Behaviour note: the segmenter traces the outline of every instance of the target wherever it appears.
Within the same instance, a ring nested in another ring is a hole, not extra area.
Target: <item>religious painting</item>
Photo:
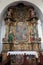
[[[29,64],[31,64],[32,60],[35,60],[35,55],[28,55],[28,54],[24,56],[23,54],[19,55],[21,54],[17,54],[15,55],[11,55],[11,63],[13,64],[14,62],[15,65],[18,64],[16,65],[20,64],[18,65],[25,64],[23,63],[28,61]]]
[[[18,64],[22,65],[21,64],[23,63],[23,55],[19,55],[21,54],[17,55],[11,55],[11,63]]]
[[[28,38],[28,34],[27,33],[28,29],[26,23],[22,22],[18,22],[16,26],[16,33],[15,37],[17,41],[26,41]]]

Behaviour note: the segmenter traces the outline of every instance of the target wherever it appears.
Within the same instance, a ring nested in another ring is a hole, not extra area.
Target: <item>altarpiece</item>
[[[5,22],[5,30],[6,28],[5,34],[5,38],[2,39],[3,43],[3,51],[13,51],[11,50],[16,51],[31,51],[32,50],[39,51],[41,47],[40,43],[41,45],[41,40],[38,35],[38,27],[37,29],[38,22],[37,24],[38,18],[37,13],[34,8],[33,6],[27,6],[23,4],[19,4],[15,6],[12,6],[8,7],[8,8],[5,15],[5,20],[4,18]]]

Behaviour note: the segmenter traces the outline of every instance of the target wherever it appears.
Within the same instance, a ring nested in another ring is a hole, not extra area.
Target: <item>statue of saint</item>
[[[10,50],[12,50],[13,44],[13,40],[14,34],[12,32],[11,30],[8,36],[8,42],[11,43],[10,46]]]
[[[13,34],[11,30],[8,36],[8,42],[11,43],[13,42]]]

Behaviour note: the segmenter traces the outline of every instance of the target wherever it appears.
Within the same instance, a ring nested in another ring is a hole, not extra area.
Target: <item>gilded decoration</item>
[[[38,19],[37,14],[35,10],[32,6],[26,6],[22,4],[18,4],[17,6],[10,6],[7,10],[7,12],[5,16],[5,28],[6,26],[5,38],[3,38],[3,43],[5,43],[9,45],[9,50],[34,50],[38,50],[38,38],[39,40],[38,34],[37,23]],[[35,43],[34,45],[33,47],[33,43]],[[41,41],[40,39],[39,43]],[[36,48],[35,46],[36,43]],[[35,48],[36,49],[34,49],[34,48]],[[4,50],[5,50],[5,49],[4,48]]]

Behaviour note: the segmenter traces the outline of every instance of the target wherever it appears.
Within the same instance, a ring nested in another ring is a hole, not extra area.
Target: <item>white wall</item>
[[[5,38],[5,21],[3,21],[1,27],[1,44],[2,42],[2,38]]]
[[[0,42],[1,40],[1,21],[0,23]]]
[[[1,30],[0,35],[0,53],[2,50],[2,45],[3,47],[2,42],[2,38],[4,38],[5,34],[5,22],[3,21],[0,25],[0,32]]]

